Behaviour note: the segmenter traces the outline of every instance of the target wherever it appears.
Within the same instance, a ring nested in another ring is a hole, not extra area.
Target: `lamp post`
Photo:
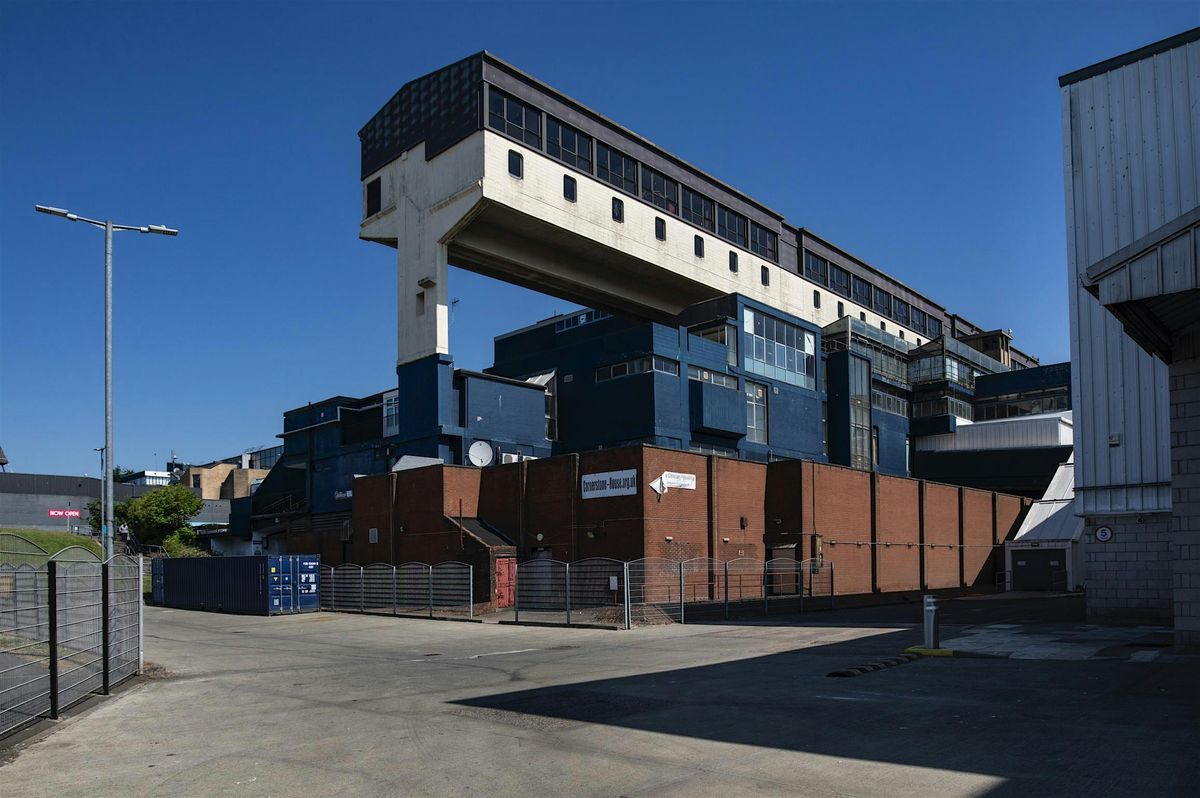
[[[35,205],[35,211],[64,218],[70,221],[80,221],[105,230],[105,335],[104,353],[105,369],[105,437],[104,456],[105,464],[102,494],[103,519],[102,530],[102,552],[104,561],[112,556],[112,542],[114,501],[112,465],[115,461],[113,443],[112,384],[112,236],[115,231],[136,231],[144,234],[177,235],[179,231],[160,225],[132,226],[115,224],[110,220],[101,221],[80,216],[64,209],[39,205]]]
[[[100,476],[102,488],[102,495],[100,501],[102,531],[101,529],[102,544],[103,542],[103,535],[104,519],[107,517],[105,513],[106,501],[105,502],[104,485],[105,463],[105,447],[94,447],[93,451],[99,453],[100,457]]]

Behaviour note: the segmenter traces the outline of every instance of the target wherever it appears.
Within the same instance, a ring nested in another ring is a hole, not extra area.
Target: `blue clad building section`
[[[314,612],[319,609],[320,559],[315,555],[273,555],[237,557],[160,558],[153,561],[153,600],[167,607],[244,614],[272,615]]]

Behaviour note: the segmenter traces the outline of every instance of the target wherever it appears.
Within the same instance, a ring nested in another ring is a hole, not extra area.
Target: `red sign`
[[[53,518],[77,518],[81,517],[81,511],[73,509],[48,509],[48,517]]]

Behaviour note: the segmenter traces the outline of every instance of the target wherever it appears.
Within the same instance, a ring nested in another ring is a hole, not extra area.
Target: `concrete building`
[[[1086,527],[1089,612],[1098,619],[1173,621],[1178,641],[1200,642],[1200,278],[1200,28],[1196,29],[1060,77],[1076,430],[1076,504]]]
[[[460,464],[464,459],[444,445],[435,453],[428,431],[437,427],[449,399],[453,366],[448,347],[448,263],[595,307],[598,312],[673,327],[701,324],[724,312],[736,330],[744,325],[744,308],[757,308],[785,340],[777,342],[753,329],[749,334],[814,364],[798,387],[820,393],[821,330],[842,320],[847,351],[861,339],[878,352],[931,346],[928,360],[946,366],[930,373],[929,398],[949,399],[957,389],[940,386],[952,364],[962,361],[965,375],[1036,366],[1038,361],[1013,347],[1006,331],[982,329],[808,230],[789,224],[781,214],[490,54],[480,53],[405,84],[361,130],[363,214],[359,237],[397,249],[397,368],[399,395],[428,397],[407,412],[401,442]],[[822,456],[812,440],[781,440],[779,450]],[[830,448],[840,458],[863,457],[866,446],[838,439]],[[675,429],[639,430],[631,439],[682,438]],[[754,432],[746,444],[706,441],[713,450],[753,451]],[[901,441],[903,432],[857,419],[858,426]],[[794,347],[785,337],[791,328],[804,331]],[[739,302],[740,312],[705,304]],[[778,368],[764,350],[763,371]],[[892,471],[901,472],[900,459],[885,459]],[[686,315],[708,307],[708,319]],[[514,364],[497,364],[496,370],[511,374]],[[803,406],[816,408],[819,399],[810,395]],[[734,365],[746,366],[747,352]]]

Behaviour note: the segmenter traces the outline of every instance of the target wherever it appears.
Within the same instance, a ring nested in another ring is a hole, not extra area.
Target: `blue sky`
[[[1059,75],[1200,24],[1200,7],[1193,3],[561,3],[5,3],[0,10],[0,441],[17,472],[94,473],[102,432],[102,233],[32,212],[36,202],[127,223],[160,223],[181,228],[178,239],[124,233],[115,238],[116,462],[129,468],[158,468],[172,450],[195,463],[275,442],[283,410],[335,394],[364,395],[395,383],[394,251],[356,239],[360,207],[357,131],[404,81],[485,48],[670,149],[983,326],[1013,327],[1018,345],[1050,362],[1068,358]],[[452,350],[463,367],[490,365],[492,336],[571,307],[567,303],[455,271]]]

